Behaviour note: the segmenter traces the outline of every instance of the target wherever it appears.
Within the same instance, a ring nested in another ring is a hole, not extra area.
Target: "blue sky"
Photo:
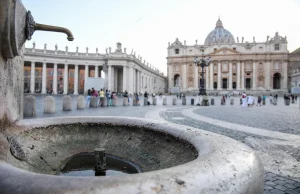
[[[186,40],[188,45],[194,45],[197,38],[199,44],[203,44],[206,37],[214,27],[219,15],[220,16],[224,26],[228,30],[232,33],[234,37],[244,37],[246,41],[252,42],[253,36],[255,36],[257,42],[261,42],[265,41],[268,34],[272,38],[277,30],[281,36],[287,36],[289,51],[293,51],[300,46],[300,29],[298,13],[300,9],[300,0],[287,0],[283,1],[277,0],[254,0],[250,1],[238,0],[212,0],[208,1],[196,0],[84,0],[21,0],[26,8],[30,10],[36,22],[40,23],[65,27],[69,28],[73,32],[75,39],[73,42],[68,42],[64,34],[36,31],[33,36],[32,40],[26,43],[26,47],[32,47],[32,42],[35,42],[37,48],[43,48],[45,42],[48,49],[54,49],[55,44],[58,44],[58,50],[65,50],[65,46],[68,45],[70,51],[75,51],[78,45],[80,52],[85,52],[85,48],[89,46],[89,52],[95,52],[97,46],[100,53],[104,53],[106,48],[111,47],[114,52],[117,42],[121,42],[123,46],[127,48],[127,54],[132,49],[145,60],[162,71],[166,74],[167,69],[166,62],[168,42],[172,42],[178,37],[180,41]]]

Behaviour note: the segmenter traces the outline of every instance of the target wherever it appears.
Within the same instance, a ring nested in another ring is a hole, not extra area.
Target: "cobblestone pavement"
[[[263,141],[270,140],[273,138],[264,137],[248,133],[238,131],[209,124],[205,122],[200,121],[184,116],[181,112],[182,109],[178,108],[172,108],[165,111],[160,112],[160,116],[166,120],[170,122],[202,129],[227,136],[237,140],[246,144],[257,151],[257,147],[253,146],[249,140],[249,138],[262,140]],[[300,193],[300,181],[299,177],[294,177],[282,176],[279,167],[278,169],[278,173],[273,173],[266,170],[265,175],[265,189],[264,193],[267,194],[275,193],[282,194],[286,193],[287,194]],[[293,150],[290,147],[280,146],[285,149],[284,151],[291,153],[291,152],[295,153],[295,158],[296,156],[298,160],[300,156],[299,152],[300,148]],[[300,168],[298,165],[294,168]],[[282,149],[279,146],[278,149]],[[297,153],[294,151],[297,150]]]

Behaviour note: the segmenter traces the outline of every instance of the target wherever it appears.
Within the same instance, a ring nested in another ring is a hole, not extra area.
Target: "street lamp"
[[[206,95],[206,91],[204,83],[204,73],[203,68],[209,66],[211,62],[211,57],[209,56],[204,56],[204,50],[202,50],[202,58],[200,59],[197,57],[194,58],[194,62],[196,66],[201,67],[202,67],[201,77],[202,75],[202,77],[200,81],[199,95]]]

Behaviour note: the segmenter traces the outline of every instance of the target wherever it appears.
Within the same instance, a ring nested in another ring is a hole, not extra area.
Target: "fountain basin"
[[[170,123],[136,118],[116,117],[67,117],[63,118],[55,118],[24,120],[18,122],[14,128],[5,130],[5,134],[14,135],[26,154],[26,161],[21,161],[13,157],[9,151],[8,142],[1,142],[4,146],[0,149],[0,186],[4,193],[68,193],[153,193],[262,193],[264,184],[264,171],[262,163],[254,151],[245,145],[227,137],[194,128]],[[125,159],[139,165],[143,173],[122,176],[100,177],[87,177],[55,176],[62,164],[75,154],[90,151],[99,146],[105,147],[108,153]]]

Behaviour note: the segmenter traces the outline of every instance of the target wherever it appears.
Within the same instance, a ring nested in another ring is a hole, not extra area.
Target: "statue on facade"
[[[66,51],[67,53],[68,51],[68,46],[65,47]]]
[[[198,41],[196,38],[196,46]]]
[[[269,36],[267,36],[267,42],[269,42]]]
[[[96,53],[98,53],[98,48],[96,48]]]
[[[33,48],[34,50],[36,45],[34,41],[33,43]]]
[[[255,43],[255,36],[253,36],[253,43]]]
[[[184,40],[184,46],[186,46],[186,40]]]
[[[136,52],[134,52],[134,56],[136,56]]]
[[[44,50],[48,49],[47,48],[47,44],[45,42],[44,46]]]
[[[78,53],[79,47],[77,45],[76,49],[76,53]]]
[[[175,87],[179,87],[180,85],[180,77],[179,75],[175,81]]]
[[[55,46],[55,51],[59,50],[58,49],[57,43]]]
[[[106,53],[107,55],[108,53],[108,48],[105,49]]]
[[[124,48],[124,52],[126,55],[126,50],[128,49]]]
[[[86,53],[88,53],[88,47],[86,47]]]

